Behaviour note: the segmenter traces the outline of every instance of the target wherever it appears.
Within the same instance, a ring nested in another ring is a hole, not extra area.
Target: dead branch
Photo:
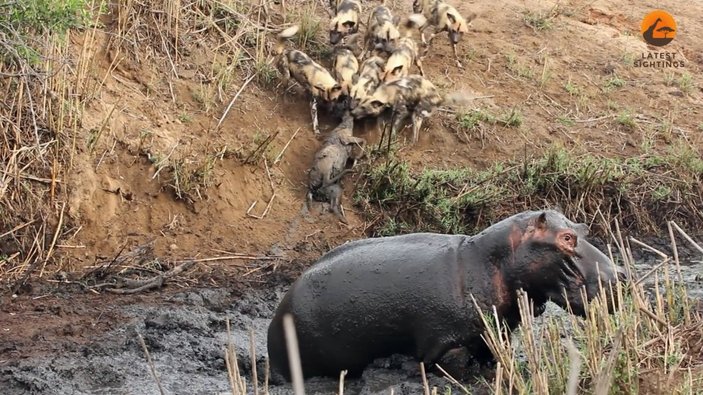
[[[224,112],[222,116],[218,122],[216,129],[220,129],[219,128],[226,117],[227,115],[234,103],[245,88],[256,76],[256,73],[254,73],[249,77],[247,78],[233,98]]]
[[[105,291],[117,294],[133,294],[162,287],[166,281],[178,275],[187,270],[195,264],[195,261],[187,261],[164,273],[147,280],[140,280],[122,279],[118,280],[119,288],[105,288]]]

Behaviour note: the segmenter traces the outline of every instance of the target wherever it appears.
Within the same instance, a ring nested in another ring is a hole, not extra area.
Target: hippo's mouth
[[[558,294],[553,294],[548,298],[566,310],[569,306],[574,314],[581,315],[585,313],[580,289],[585,285],[587,286],[586,277],[582,269],[576,259],[579,256],[566,256],[561,260],[559,280],[560,285]],[[591,292],[587,288],[586,292],[588,296]]]
[[[564,277],[566,277],[562,279],[567,281],[567,283],[578,285],[585,284],[585,276],[580,266],[574,258],[580,258],[577,253],[575,256],[566,256],[562,261],[561,267],[561,271]]]

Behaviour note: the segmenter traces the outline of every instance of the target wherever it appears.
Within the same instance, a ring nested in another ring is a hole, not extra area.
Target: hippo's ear
[[[536,220],[535,224],[535,228],[543,230],[547,228],[547,213],[543,211]]]

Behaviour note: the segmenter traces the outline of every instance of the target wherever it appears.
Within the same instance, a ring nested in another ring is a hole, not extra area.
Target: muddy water
[[[233,300],[228,291],[223,289],[196,289],[169,296],[162,305],[148,304],[135,304],[122,307],[124,320],[111,330],[86,344],[68,348],[60,352],[0,364],[0,394],[159,394],[159,389],[149,370],[139,339],[141,334],[149,350],[165,394],[211,394],[230,393],[223,350],[228,343],[225,320],[230,319],[232,342],[236,351],[241,370],[248,375],[251,370],[249,347],[249,328],[253,329],[259,377],[263,381],[263,356],[266,351],[266,332],[270,318],[287,287],[280,286],[266,291],[252,291]],[[417,364],[407,358],[396,356],[376,361],[359,380],[347,380],[344,394],[390,394],[392,389],[395,394],[422,394],[422,383]],[[693,261],[681,268],[683,279],[689,286],[691,296],[703,298],[703,263]],[[306,382],[306,393],[311,394],[335,394],[339,383],[335,380],[313,379]],[[430,386],[437,386],[441,394],[450,383],[444,378],[432,374],[428,376]],[[647,272],[653,265],[652,257],[643,256],[636,268],[639,274]],[[292,394],[290,386],[270,386],[269,394]],[[565,314],[558,307],[550,304],[546,314]],[[455,387],[452,393],[459,393]]]
[[[0,368],[0,382],[5,386],[0,393],[7,394],[159,394],[158,386],[150,373],[139,339],[140,334],[143,338],[152,358],[164,392],[168,394],[209,394],[230,393],[223,350],[228,343],[226,320],[230,319],[231,337],[241,371],[248,375],[251,370],[249,346],[249,328],[253,328],[260,377],[263,381],[264,361],[262,357],[266,352],[266,332],[270,319],[285,289],[280,287],[272,292],[254,291],[232,302],[226,290],[208,289],[190,290],[172,297],[167,307],[138,305],[126,307],[124,313],[128,318],[124,325],[106,334],[91,344],[62,354],[26,360]],[[393,387],[396,394],[415,394],[423,392],[416,365],[406,358],[396,358],[378,362],[379,368],[370,368],[361,379],[346,385],[346,392],[364,394],[388,394]],[[331,394],[337,391],[338,381],[314,378],[306,383],[307,394]],[[290,386],[269,386],[270,395],[292,393]],[[442,387],[446,381],[437,377],[431,377],[431,383]]]

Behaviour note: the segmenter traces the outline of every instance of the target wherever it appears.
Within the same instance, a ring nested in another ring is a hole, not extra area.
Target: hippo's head
[[[614,303],[609,290],[618,279],[624,280],[626,276],[623,268],[615,267],[607,256],[587,241],[588,228],[586,224],[572,222],[559,212],[548,210],[540,212],[529,212],[521,214],[512,225],[508,242],[512,251],[512,260],[508,270],[504,270],[504,275],[514,289],[523,288],[538,306],[550,299],[563,308],[570,307],[574,314],[584,316],[586,311],[582,296],[583,287],[589,302],[599,294],[601,287],[605,290],[609,308]]]

